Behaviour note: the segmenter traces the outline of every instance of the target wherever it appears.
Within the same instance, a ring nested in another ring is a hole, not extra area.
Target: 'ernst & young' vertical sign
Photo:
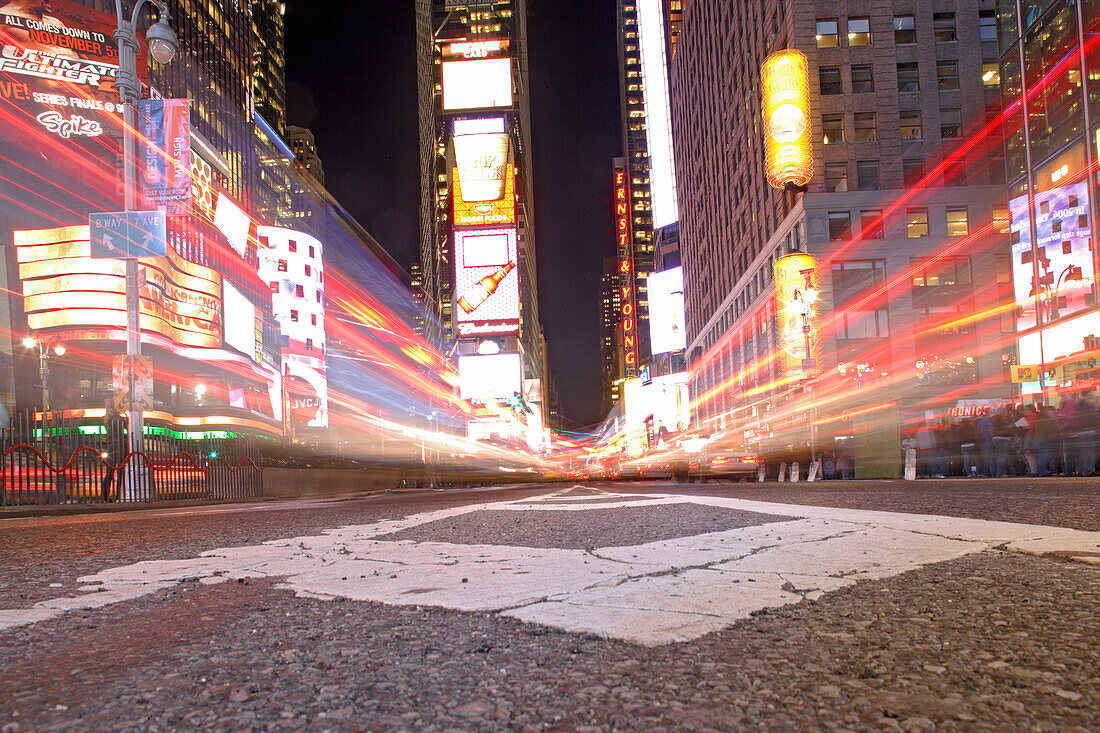
[[[633,243],[629,189],[625,165],[616,165],[614,169],[614,198],[621,311],[620,316],[620,341],[622,349],[624,376],[630,378],[637,376],[637,327],[634,265],[633,258]]]

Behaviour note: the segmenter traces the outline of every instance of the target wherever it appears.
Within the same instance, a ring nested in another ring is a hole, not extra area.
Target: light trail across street
[[[7,569],[0,579],[0,723],[7,728],[140,729],[522,730],[937,729],[1089,729],[1100,705],[1095,638],[1100,626],[1100,493],[1093,480],[1017,480],[678,486],[667,482],[544,485],[0,519],[0,547]]]

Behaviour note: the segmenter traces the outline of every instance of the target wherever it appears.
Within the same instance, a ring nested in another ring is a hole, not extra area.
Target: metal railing
[[[17,414],[8,427],[0,427],[0,505],[28,505],[105,502],[139,502],[249,498],[262,496],[262,471],[259,448],[254,438],[246,436],[192,440],[155,428],[146,431],[139,451],[128,453],[125,418],[108,419],[92,425],[54,413],[46,414],[26,412]]]

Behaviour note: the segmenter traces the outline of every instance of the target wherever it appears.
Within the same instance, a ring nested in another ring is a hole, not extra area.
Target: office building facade
[[[857,476],[896,475],[902,433],[923,420],[1007,402],[1013,396],[1007,369],[1017,358],[1005,335],[1013,329],[1011,312],[1000,309],[1010,289],[1007,201],[999,122],[1000,96],[995,2],[978,0],[932,5],[916,2],[791,3],[778,0],[717,4],[685,1],[671,83],[689,360],[692,371],[696,430],[734,432],[759,449],[845,448],[855,454]],[[763,120],[761,66],[770,55],[788,48],[805,57],[803,126],[812,175],[803,185],[771,186],[765,136],[777,132],[773,120]],[[812,265],[794,273],[800,298],[813,277],[817,298],[796,319],[777,302],[776,263],[792,252],[810,256]]]

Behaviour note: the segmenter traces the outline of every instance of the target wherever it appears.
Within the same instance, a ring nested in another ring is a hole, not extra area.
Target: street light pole
[[[137,55],[139,48],[136,32],[137,17],[146,3],[157,6],[158,18],[145,34],[150,53],[159,63],[167,64],[179,49],[175,34],[167,24],[169,18],[167,4],[162,0],[139,0],[135,3],[129,21],[125,19],[121,0],[115,0],[117,24],[114,36],[118,46],[119,62],[116,83],[123,109],[123,175],[124,211],[134,211],[137,207],[135,150],[136,102],[141,96],[141,84],[137,71]],[[134,367],[136,357],[141,355],[140,300],[138,289],[138,262],[136,258],[125,258],[126,273],[125,284],[127,319],[126,353],[128,364],[127,374],[129,397],[128,420],[128,447],[131,454],[140,452],[143,433],[143,415],[135,403]],[[137,478],[137,471],[131,471],[132,477]],[[130,485],[136,490],[136,481]]]

